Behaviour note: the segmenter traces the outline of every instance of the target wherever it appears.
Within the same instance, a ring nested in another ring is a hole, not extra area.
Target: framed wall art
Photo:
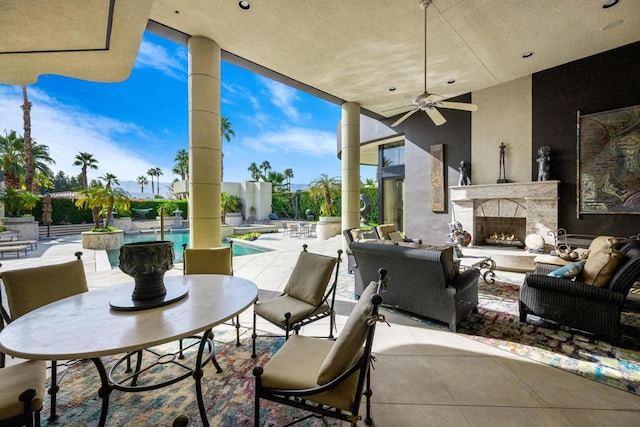
[[[630,107],[585,115],[578,114],[577,161],[577,214],[640,214],[640,105]]]
[[[444,165],[444,144],[432,145],[430,149],[431,157],[431,208],[433,212],[445,212],[446,197],[445,188]]]

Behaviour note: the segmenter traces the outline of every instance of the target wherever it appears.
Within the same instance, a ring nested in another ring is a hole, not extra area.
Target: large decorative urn
[[[163,297],[167,294],[163,279],[166,272],[173,267],[175,255],[172,241],[148,241],[123,244],[120,249],[120,269],[125,273],[133,277],[135,282],[135,286],[131,298],[134,301],[141,301],[157,299]]]

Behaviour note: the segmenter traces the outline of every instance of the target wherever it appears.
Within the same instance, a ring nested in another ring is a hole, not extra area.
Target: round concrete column
[[[342,229],[344,230],[349,228],[358,227],[360,223],[360,106],[358,103],[348,102],[342,105],[341,130],[341,138],[342,150],[341,154],[342,164]],[[343,249],[346,249],[346,241],[343,241]]]
[[[189,55],[189,68],[188,75],[189,97],[189,201],[190,248],[217,247],[221,245],[221,142],[220,117],[220,69],[221,53],[220,46],[213,40],[199,36],[190,38],[188,43]]]

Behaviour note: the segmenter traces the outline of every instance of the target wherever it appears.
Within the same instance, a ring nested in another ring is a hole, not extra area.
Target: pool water
[[[177,232],[164,233],[164,239],[173,242],[175,257],[174,263],[183,263],[183,249],[182,245],[186,243],[189,248],[189,231]],[[156,233],[144,232],[146,233],[128,234],[124,234],[124,243],[130,243],[148,241],[160,241],[160,233]],[[267,250],[246,245],[234,241],[233,250],[233,256],[239,256],[248,255],[266,252]],[[119,249],[106,250],[110,263],[113,268],[119,267]],[[229,242],[226,240],[222,242],[222,246],[229,246]]]

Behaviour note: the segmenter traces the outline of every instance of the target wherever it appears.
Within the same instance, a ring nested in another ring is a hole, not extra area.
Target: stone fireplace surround
[[[481,217],[526,218],[525,230],[526,235],[535,234],[542,236],[548,245],[554,245],[554,237],[547,232],[558,230],[558,185],[560,181],[553,180],[536,182],[492,184],[450,187],[450,200],[452,204],[452,219],[460,222],[465,230],[472,235],[472,245],[481,246],[485,243],[476,241],[475,218]]]

